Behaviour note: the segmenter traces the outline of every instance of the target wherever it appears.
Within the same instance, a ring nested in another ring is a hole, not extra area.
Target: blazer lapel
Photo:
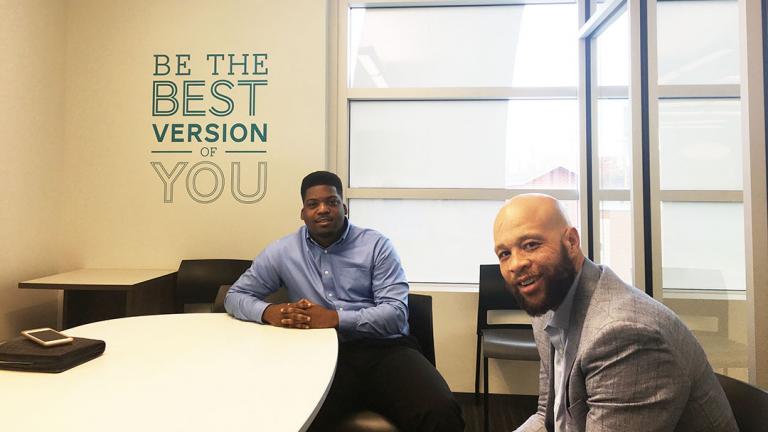
[[[565,353],[565,361],[566,377],[570,377],[580,343],[581,336],[587,309],[591,301],[594,290],[597,285],[601,275],[600,269],[593,263],[589,260],[585,258],[584,262],[578,288],[571,311],[567,336],[567,343]],[[570,406],[571,402],[568,397],[568,387],[569,379],[566,378],[563,391],[566,398],[566,406]]]

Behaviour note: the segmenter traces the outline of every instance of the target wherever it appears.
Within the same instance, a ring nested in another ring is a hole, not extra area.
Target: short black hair
[[[321,185],[330,186],[334,186],[340,197],[343,197],[342,183],[339,177],[334,173],[326,171],[314,171],[303,178],[301,185],[301,197],[303,202],[307,191],[310,187]]]

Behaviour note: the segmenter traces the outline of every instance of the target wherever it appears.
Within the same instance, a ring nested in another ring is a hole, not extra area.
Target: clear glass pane
[[[599,161],[599,184],[601,189],[629,189],[631,182],[631,121],[629,100],[625,99],[599,99],[597,103],[597,150]]]
[[[702,345],[713,368],[718,372],[743,380],[747,379],[747,331],[748,321],[744,299],[745,281],[745,266],[743,205],[739,203],[680,203],[662,202],[662,273],[664,292],[663,302],[680,316]]]
[[[350,52],[349,74],[351,87],[359,88],[416,87],[469,87],[532,86],[576,86],[578,78],[578,20],[576,4],[530,5],[463,7],[357,8],[351,9],[349,30]]]
[[[600,201],[600,262],[608,266],[627,283],[631,284],[633,280],[632,267],[632,231],[630,205],[629,201]]]
[[[661,202],[662,262],[663,289],[730,290],[742,291],[746,290],[745,267],[744,234],[743,203],[701,203]]]
[[[605,29],[600,32],[596,38],[597,82],[599,86],[628,86],[630,74],[629,70],[630,60],[629,26],[628,15],[625,11],[611,22],[608,25]]]
[[[576,100],[513,100],[509,101],[372,101],[350,103],[350,183],[351,187],[424,188],[576,188],[578,184],[579,153],[578,130],[578,106]]]
[[[717,372],[746,382],[748,378],[747,357],[747,315],[746,302],[742,300],[712,299],[702,299],[697,295],[681,295],[676,298],[664,298],[663,303],[677,314],[691,331],[702,346],[712,367]]]
[[[657,5],[658,84],[736,84],[740,82],[738,2],[734,0],[687,0],[685,1],[660,1]]]
[[[349,203],[350,219],[354,224],[375,229],[391,239],[400,256],[409,282],[477,283],[479,265],[498,262],[493,250],[493,221],[504,202],[464,200],[397,200],[351,199]],[[566,201],[565,206],[571,219],[578,228],[578,201]]]
[[[742,190],[742,152],[740,112],[740,100],[698,100],[663,100],[659,102],[659,119],[660,175],[662,189],[683,190]]]

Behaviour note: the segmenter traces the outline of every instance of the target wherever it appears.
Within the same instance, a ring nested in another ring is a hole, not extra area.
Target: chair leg
[[[477,335],[476,361],[475,380],[475,403],[479,402],[479,389],[480,367],[481,343],[481,336]]]
[[[483,381],[484,395],[483,399],[484,411],[484,431],[487,432],[489,431],[489,421],[490,423],[489,414],[489,405],[488,372],[488,358],[484,356],[483,361]]]

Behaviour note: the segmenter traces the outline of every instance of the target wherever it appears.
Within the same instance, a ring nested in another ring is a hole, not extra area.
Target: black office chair
[[[418,294],[409,294],[408,298],[409,310],[409,316],[408,318],[411,335],[416,339],[420,346],[422,353],[433,366],[436,366],[436,360],[434,343],[433,320],[432,297],[428,295]]]
[[[182,260],[177,275],[177,280],[174,297],[176,313],[183,313],[186,305],[204,303],[214,303],[222,285],[232,285],[246,269],[250,267],[252,261],[235,259],[199,259],[197,260]]]
[[[409,308],[409,316],[408,320],[411,334],[418,342],[425,357],[431,364],[436,366],[434,344],[432,304],[432,296],[417,294],[409,294],[408,298]],[[339,432],[397,432],[398,428],[386,418],[380,414],[369,410],[365,410],[351,415],[344,419],[335,430]]]
[[[530,324],[488,324],[487,313],[491,310],[520,310],[519,306],[513,296],[506,290],[504,281],[501,275],[499,265],[480,265],[478,309],[477,316],[477,339],[475,385],[475,398],[479,397],[479,377],[481,352],[483,360],[483,380],[484,430],[488,431],[489,427],[488,376],[488,358],[515,360],[539,361],[540,359]]]
[[[727,376],[715,373],[725,393],[734,414],[738,427],[741,432],[764,432],[768,431],[768,426],[766,422],[766,413],[768,413],[768,392],[759,388]]]

